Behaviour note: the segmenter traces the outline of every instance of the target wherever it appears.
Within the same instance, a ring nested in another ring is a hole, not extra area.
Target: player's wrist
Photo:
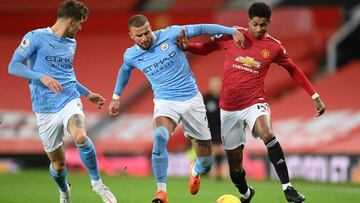
[[[313,100],[317,99],[321,96],[317,93],[315,93],[311,96]]]
[[[116,94],[113,94],[112,99],[113,100],[119,100],[120,98],[120,96]]]

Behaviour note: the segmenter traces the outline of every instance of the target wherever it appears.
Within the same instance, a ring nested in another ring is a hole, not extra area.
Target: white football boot
[[[60,203],[71,203],[70,194],[71,186],[72,185],[68,183],[68,190],[65,192],[60,191]]]
[[[101,197],[102,201],[105,203],[117,203],[117,201],[115,197],[112,193],[109,188],[104,185],[101,181],[99,181],[92,186],[92,190]]]

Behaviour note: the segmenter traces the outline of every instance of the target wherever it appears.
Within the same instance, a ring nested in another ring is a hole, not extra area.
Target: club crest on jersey
[[[270,55],[270,51],[266,49],[263,49],[261,52],[262,57],[264,58],[268,58]]]
[[[22,40],[20,44],[20,48],[19,46],[20,51],[25,51],[26,47],[28,47],[30,45],[31,41],[28,39],[26,38]]]
[[[248,67],[252,67],[259,68],[261,64],[261,63],[255,60],[254,58],[246,56],[247,57],[240,56],[236,58],[235,61],[243,63],[244,65]]]
[[[160,49],[163,51],[166,51],[168,48],[168,44],[165,42],[160,45]]]
[[[74,48],[71,46],[69,46],[69,49],[70,53],[74,54],[75,52]]]

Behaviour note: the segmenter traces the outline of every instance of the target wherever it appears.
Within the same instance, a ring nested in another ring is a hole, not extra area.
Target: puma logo
[[[159,152],[160,153],[152,152],[152,154],[159,156],[160,156],[161,153]]]

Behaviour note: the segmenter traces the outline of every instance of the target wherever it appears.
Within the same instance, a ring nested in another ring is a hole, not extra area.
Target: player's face
[[[65,35],[65,36],[70,38],[74,38],[76,33],[80,30],[81,30],[82,23],[83,23],[87,20],[79,20],[77,21],[73,19],[70,19],[69,26],[67,31]]]
[[[149,21],[142,26],[140,27],[130,27],[129,30],[129,34],[131,38],[135,41],[135,43],[143,49],[146,50],[150,47],[154,40],[154,37],[152,33],[151,27]]]
[[[253,17],[253,18],[249,20],[249,30],[252,36],[258,39],[262,38],[266,33],[269,25],[270,24],[270,20],[266,18],[258,17]]]

